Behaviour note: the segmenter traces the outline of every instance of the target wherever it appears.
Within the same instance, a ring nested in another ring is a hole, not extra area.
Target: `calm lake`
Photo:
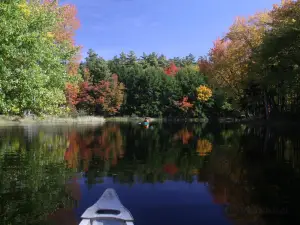
[[[108,123],[98,126],[38,126],[0,127],[0,224],[11,225],[26,224],[79,225],[81,215],[85,209],[95,203],[106,188],[115,188],[122,202],[131,212],[137,225],[205,225],[262,224],[283,225],[299,224],[300,176],[300,130],[288,128],[251,127],[239,124],[232,125],[188,124],[155,124],[147,130],[138,124],[120,123]]]

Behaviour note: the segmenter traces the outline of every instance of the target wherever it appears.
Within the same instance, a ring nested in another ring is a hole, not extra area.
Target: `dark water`
[[[291,128],[248,127],[244,125],[208,125],[156,124],[148,129],[132,124],[108,123],[102,126],[56,127],[44,126],[0,127],[0,224],[11,225],[20,224],[24,225],[32,224],[72,225],[79,224],[80,218],[85,209],[95,203],[106,188],[115,188],[123,204],[132,212],[136,225],[190,225],[273,224],[299,224],[300,176],[300,160],[299,156],[300,140],[299,130]]]

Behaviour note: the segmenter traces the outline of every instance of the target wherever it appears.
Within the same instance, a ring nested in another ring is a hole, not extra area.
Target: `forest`
[[[83,115],[120,116],[139,116],[185,118],[243,117],[252,118],[297,118],[299,114],[300,62],[300,1],[282,0],[281,5],[273,5],[272,10],[257,13],[247,18],[238,17],[229,28],[226,34],[213,42],[213,46],[206,55],[197,57],[190,54],[185,57],[168,58],[155,52],[138,56],[132,51],[123,53],[107,61],[90,48],[86,58],[82,60],[82,48],[74,40],[75,33],[80,26],[76,6],[68,4],[60,5],[57,1],[47,0],[17,1],[1,1],[0,6],[0,114],[9,115],[23,115],[30,112],[36,115],[49,115],[78,117]]]

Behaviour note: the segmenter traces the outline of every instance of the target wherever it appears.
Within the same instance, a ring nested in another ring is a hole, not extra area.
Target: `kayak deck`
[[[133,225],[133,218],[131,214],[128,209],[124,207],[120,201],[118,196],[114,189],[106,189],[98,201],[84,212],[81,217],[82,219],[80,225]]]

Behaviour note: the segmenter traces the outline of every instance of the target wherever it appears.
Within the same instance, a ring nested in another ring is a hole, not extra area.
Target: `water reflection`
[[[152,129],[145,129],[139,125],[129,124],[108,123],[100,127],[41,127],[33,126],[0,128],[0,135],[0,208],[1,224],[51,224],[55,225],[78,224],[82,212],[97,200],[105,188],[112,187],[116,189],[124,205],[130,209],[136,220],[136,224],[210,224],[294,224],[299,218],[297,201],[299,197],[299,153],[300,141],[297,130],[280,128],[254,127],[242,125],[204,125],[154,124]]]
[[[73,201],[66,193],[63,185],[69,178],[71,171],[65,170],[64,155],[67,145],[67,139],[63,133],[47,133],[41,129],[39,132],[34,133],[27,127],[22,128],[9,128],[1,130],[0,151],[0,177],[1,181],[0,188],[0,206],[1,224],[38,224],[46,219],[48,215],[60,208],[73,208]]]
[[[65,159],[68,163],[69,167],[77,169],[81,169],[85,171],[88,171],[93,158],[98,157],[102,161],[106,161],[111,160],[111,165],[113,166],[117,164],[118,160],[123,157],[123,140],[120,129],[119,125],[113,124],[115,125],[107,126],[103,129],[99,130],[89,130],[84,133],[80,133],[76,130],[74,130],[68,135],[69,145],[65,154]]]

